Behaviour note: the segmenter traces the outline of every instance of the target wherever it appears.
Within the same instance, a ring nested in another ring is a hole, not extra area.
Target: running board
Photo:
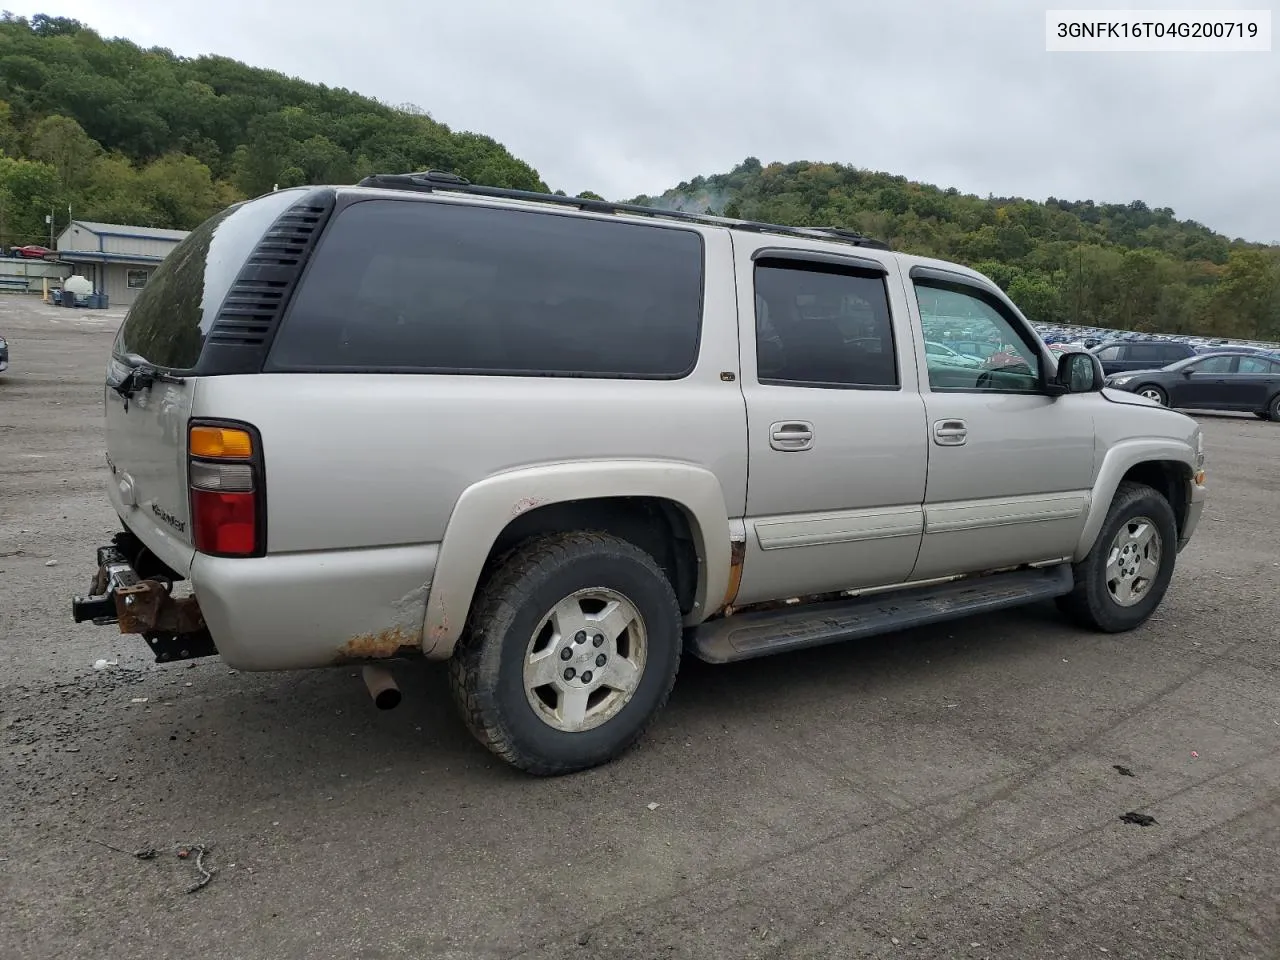
[[[732,615],[696,626],[687,632],[687,646],[694,655],[708,663],[725,663],[882,634],[1059,597],[1072,591],[1074,584],[1071,566],[1065,563],[1054,567],[1014,571],[958,581],[931,587],[907,588],[862,597]]]

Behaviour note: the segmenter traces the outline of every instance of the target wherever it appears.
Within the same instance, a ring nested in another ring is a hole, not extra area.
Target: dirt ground
[[[1212,488],[1204,521],[1155,620],[1135,634],[1106,638],[1069,628],[1049,605],[866,642],[724,667],[687,663],[667,712],[637,749],[612,766],[569,778],[536,781],[506,769],[470,739],[454,714],[440,667],[400,670],[405,703],[380,714],[352,670],[238,675],[216,659],[157,667],[140,639],[70,621],[70,597],[89,586],[96,548],[116,527],[105,498],[100,383],[119,312],[66,311],[10,296],[0,298],[0,334],[11,340],[12,368],[0,381],[0,953],[7,958],[187,957],[284,958],[953,958],[1277,958],[1280,941],[1280,426],[1247,417],[1204,417]],[[197,857],[178,858],[173,845],[206,843],[213,880],[193,894]],[[1156,818],[1148,827],[1121,821],[1130,810]]]

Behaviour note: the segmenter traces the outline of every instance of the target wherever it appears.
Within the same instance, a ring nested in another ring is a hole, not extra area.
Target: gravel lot
[[[105,498],[100,396],[103,368],[119,313],[61,310],[9,295],[0,299],[0,332],[11,341],[12,368],[0,381],[0,945],[4,957],[469,958],[1058,958],[1277,958],[1280,950],[1280,425],[1239,417],[1205,417],[1211,489],[1206,515],[1157,620],[1131,636],[1101,637],[1066,627],[1050,605],[867,642],[726,667],[687,663],[667,712],[639,748],[610,768],[545,782],[511,772],[471,741],[454,715],[440,667],[399,671],[406,701],[396,711],[377,713],[352,670],[266,675],[234,674],[216,659],[157,667],[140,639],[70,622],[69,598],[89,586],[94,550],[116,527]],[[188,896],[198,870],[171,846],[211,842],[212,882]],[[1146,828],[1119,820],[1131,810],[1157,818]]]

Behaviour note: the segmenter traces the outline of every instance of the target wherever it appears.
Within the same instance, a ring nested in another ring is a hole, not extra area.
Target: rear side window
[[[1237,372],[1244,374],[1273,374],[1277,372],[1280,365],[1261,357],[1241,357],[1237,367]]]
[[[899,384],[890,310],[883,276],[854,272],[824,264],[761,259],[755,269],[757,348],[757,375],[760,383],[812,387],[896,388]]]
[[[1148,344],[1136,343],[1129,346],[1127,359],[1137,362],[1170,362],[1181,356],[1164,344],[1154,343]]]
[[[322,240],[272,348],[267,370],[348,370],[665,379],[685,376],[695,366],[701,324],[702,240],[689,230],[603,221],[580,217],[436,202],[371,200],[354,204],[337,217]]]
[[[228,291],[259,239],[282,213],[306,192],[287,189],[229,208],[205,221],[184,239],[140,285],[144,288],[129,310],[116,340],[115,351],[118,355],[137,355],[157,367],[184,370],[195,368],[208,333]]]

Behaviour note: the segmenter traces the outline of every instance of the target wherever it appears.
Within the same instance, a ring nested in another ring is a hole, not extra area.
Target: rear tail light
[[[247,424],[197,422],[191,424],[188,438],[190,499],[194,547],[199,552],[215,556],[236,557],[261,556],[265,551],[265,495],[260,436]]]

